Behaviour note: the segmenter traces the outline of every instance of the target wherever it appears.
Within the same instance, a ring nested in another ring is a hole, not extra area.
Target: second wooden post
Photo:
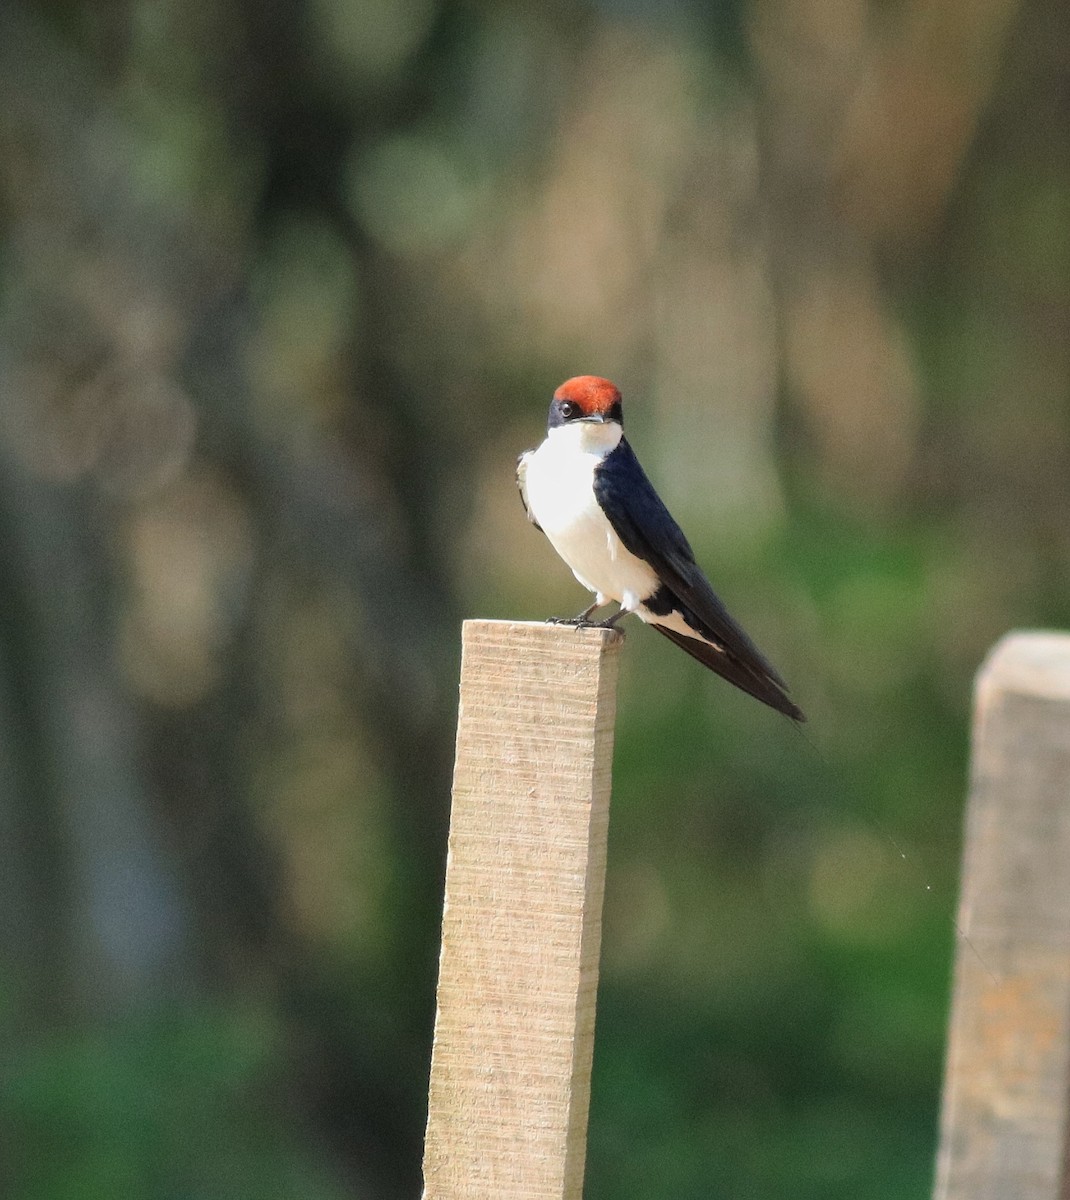
[[[978,678],[971,792],[968,809],[959,927],[964,935],[958,944],[935,1195],[938,1200],[1066,1200],[1070,1193],[1067,1131],[1070,1119],[1070,637],[1064,634],[1036,632],[1009,635],[994,649]]]
[[[601,927],[618,657],[622,637],[611,630],[471,620],[464,624],[459,717],[424,1168],[425,1200],[581,1200]]]

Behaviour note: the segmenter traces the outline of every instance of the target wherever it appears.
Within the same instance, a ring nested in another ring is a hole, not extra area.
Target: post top
[[[466,641],[472,637],[502,642],[512,639],[529,644],[536,642],[559,645],[608,648],[624,642],[624,634],[622,630],[598,626],[578,626],[541,621],[515,621],[496,619],[468,619],[463,622],[463,636]]]
[[[1051,699],[1070,699],[1070,634],[1051,631],[1015,631],[1004,636],[991,650],[979,672],[978,685],[981,690],[995,689]]]

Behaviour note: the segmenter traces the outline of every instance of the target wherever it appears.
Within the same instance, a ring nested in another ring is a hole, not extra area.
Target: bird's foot
[[[580,628],[590,627],[599,623],[589,620],[592,613],[601,606],[597,601],[575,616],[570,618],[551,617],[547,619],[546,623],[558,625],[565,625]]]

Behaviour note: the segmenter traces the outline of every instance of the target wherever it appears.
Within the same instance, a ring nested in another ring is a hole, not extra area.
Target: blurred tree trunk
[[[12,718],[0,757],[6,886],[19,919],[10,932],[27,991],[27,1006],[42,1022],[174,996],[268,986],[293,1030],[289,1106],[325,1133],[356,1184],[374,1179],[383,1195],[410,1195],[417,1183],[424,1096],[411,1085],[425,1075],[430,1036],[454,705],[450,687],[457,610],[433,536],[442,469],[441,440],[425,422],[435,394],[413,395],[391,360],[392,269],[354,229],[336,193],[343,155],[380,130],[385,113],[371,109],[364,126],[347,129],[322,96],[310,59],[295,51],[305,35],[304,7],[247,13],[248,59],[223,95],[234,128],[258,124],[270,177],[255,222],[269,222],[274,207],[316,210],[337,227],[360,276],[374,281],[363,317],[369,353],[356,365],[351,385],[381,400],[393,451],[387,461],[394,519],[388,519],[360,475],[373,468],[356,428],[345,441],[301,430],[291,443],[261,428],[240,361],[247,309],[232,280],[241,244],[217,245],[207,231],[174,228],[164,214],[139,201],[130,154],[100,86],[20,5],[0,15],[0,145],[12,151],[3,188],[10,243],[8,320],[0,344],[9,381],[21,390],[4,424],[11,444],[31,455],[5,472],[3,504],[9,535],[0,595],[7,600],[3,629],[4,703]],[[350,640],[345,667],[364,704],[391,789],[392,928],[373,991],[400,998],[389,1032],[337,1027],[353,982],[315,972],[315,952],[288,922],[277,852],[259,822],[250,781],[250,747],[269,735],[272,700],[259,669],[262,608],[274,564],[284,561],[355,597],[370,633]],[[234,485],[253,522],[260,567],[219,662],[220,677],[204,698],[170,707],[128,694],[117,673],[117,633],[124,588],[119,531],[132,508],[99,495],[90,455],[80,482],[51,482],[36,471],[54,453],[48,438],[76,438],[86,404],[123,363],[132,322],[142,322],[155,370],[188,388],[199,424],[197,459],[213,463]]]

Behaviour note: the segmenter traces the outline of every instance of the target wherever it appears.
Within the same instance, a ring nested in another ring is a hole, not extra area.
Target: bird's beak
[[[600,423],[600,424],[605,423],[605,416],[601,413],[595,412],[584,417],[583,420],[587,422]]]

